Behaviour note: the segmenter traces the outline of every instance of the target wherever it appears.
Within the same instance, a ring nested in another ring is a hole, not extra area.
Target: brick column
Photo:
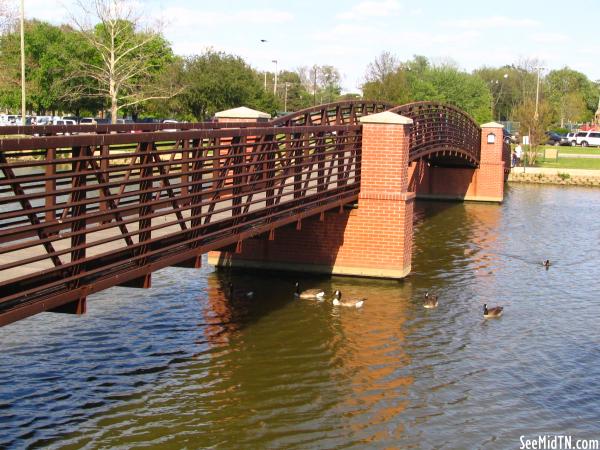
[[[300,231],[293,225],[274,230],[274,241],[264,236],[250,239],[244,242],[241,253],[226,251],[209,253],[209,263],[219,266],[247,267],[265,269],[275,269],[383,278],[403,278],[411,271],[412,227],[414,193],[407,192],[409,134],[413,120],[388,112],[362,117],[363,126],[361,188],[357,207],[340,213],[337,209],[328,213],[320,220],[319,215],[303,220]]]
[[[475,182],[476,186],[475,196],[477,200],[492,201],[503,202],[504,184],[503,139],[503,125],[493,122],[481,125],[481,146],[480,165],[475,175],[476,177]]]
[[[416,192],[417,198],[493,202],[502,202],[504,187],[504,163],[502,158],[503,142],[502,125],[497,123],[483,124],[481,130],[480,164],[478,168],[460,167],[441,167],[429,166],[425,160],[414,161],[409,168],[410,189]],[[492,135],[489,140],[494,142],[488,143],[488,135]]]

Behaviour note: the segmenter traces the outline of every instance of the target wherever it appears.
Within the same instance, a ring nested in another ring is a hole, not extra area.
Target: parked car
[[[588,131],[584,132],[578,132],[576,135],[576,141],[577,145],[581,145],[582,147],[593,146],[600,146],[600,131]]]
[[[513,143],[517,143],[518,141],[518,139],[514,136],[509,133],[504,127],[503,130],[503,138],[504,142],[508,144]]]
[[[75,120],[69,119],[60,119],[54,121],[54,125],[77,125],[77,123]],[[71,132],[65,132],[64,135],[76,134],[77,133]],[[62,133],[57,133],[57,135],[60,135],[64,133]]]
[[[571,140],[575,139],[574,138],[575,133],[573,131],[562,136],[560,143],[560,145],[564,145],[563,146],[567,145],[571,145]]]
[[[97,124],[97,120],[91,117],[83,117],[85,118],[81,118],[79,122],[80,125],[93,125]]]
[[[555,132],[549,131],[548,131],[544,134],[546,134],[546,144],[556,146],[560,145],[562,140],[564,136]]]

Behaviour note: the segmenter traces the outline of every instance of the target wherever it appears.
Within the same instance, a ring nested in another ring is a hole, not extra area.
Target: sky
[[[515,64],[526,58],[537,58],[546,71],[566,66],[584,73],[592,80],[600,80],[600,35],[598,24],[600,9],[600,0],[580,0],[575,3],[551,0],[505,0],[498,2],[463,0],[445,1],[422,0],[418,2],[403,0],[297,0],[293,1],[245,0],[196,1],[188,0],[134,0],[147,21],[152,24],[161,23],[162,33],[171,43],[176,55],[194,55],[212,49],[240,56],[255,69],[274,71],[276,59],[278,70],[294,70],[300,66],[333,65],[341,72],[343,92],[359,92],[368,64],[385,50],[404,61],[421,54],[436,62],[452,61],[467,72],[483,66],[498,67],[507,64]],[[45,0],[25,0],[26,17],[42,19],[57,24],[69,21],[65,6],[75,3],[67,0],[61,4]]]

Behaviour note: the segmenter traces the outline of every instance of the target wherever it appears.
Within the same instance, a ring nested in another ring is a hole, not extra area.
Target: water
[[[338,309],[327,303],[294,300],[291,294],[296,276],[276,274],[232,274],[236,286],[255,289],[255,300],[228,300],[223,290],[231,276],[206,267],[200,270],[170,268],[154,274],[152,290],[113,288],[90,298],[86,317],[43,314],[0,329],[0,448],[121,448],[144,447],[177,448],[519,448],[521,435],[570,434],[578,438],[600,438],[600,289],[599,285],[600,191],[587,188],[511,185],[503,205],[421,202],[417,204],[412,275],[403,282],[342,278],[302,277],[303,286],[342,290],[347,298],[357,295],[369,297],[362,310]],[[482,318],[482,303],[505,306],[503,318],[487,321]],[[426,290],[440,294],[440,307],[425,311],[420,304]],[[554,265],[547,271],[540,264],[548,257]]]

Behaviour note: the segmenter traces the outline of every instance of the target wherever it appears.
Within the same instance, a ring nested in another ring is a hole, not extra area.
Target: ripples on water
[[[155,274],[151,291],[114,288],[91,297],[88,314],[81,318],[46,313],[0,329],[0,448],[48,447],[79,448],[150,446],[169,448],[297,448],[370,447],[435,448],[518,447],[520,435],[559,433],[598,438],[600,429],[600,375],[598,257],[600,195],[596,189],[512,186],[503,205],[419,202],[416,208],[413,274],[403,282],[340,278],[302,278],[306,286],[341,289],[346,297],[367,296],[363,310],[336,309],[331,304],[292,299],[294,275],[233,274],[236,286],[255,289],[255,300],[229,300],[223,291],[231,276],[210,270],[167,269]],[[505,314],[500,320],[484,321],[482,303],[505,305]],[[420,300],[427,289],[441,295],[437,310],[423,310]],[[547,272],[539,263],[548,257],[554,264]]]

